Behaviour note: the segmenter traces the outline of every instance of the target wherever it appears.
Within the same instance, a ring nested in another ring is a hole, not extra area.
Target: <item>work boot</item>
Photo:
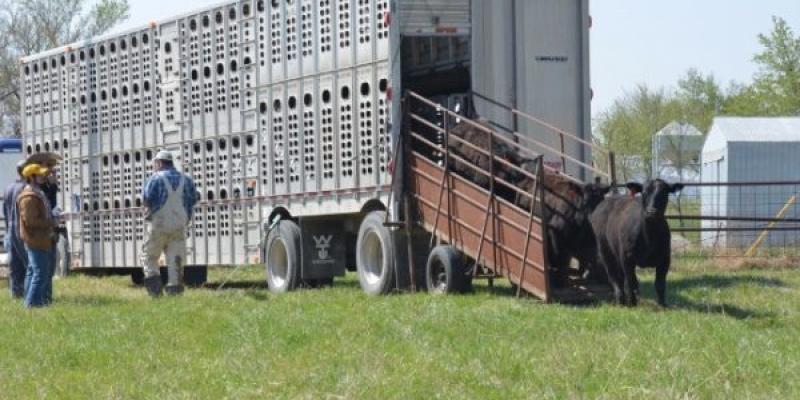
[[[146,288],[149,295],[153,298],[159,298],[162,294],[162,285],[160,276],[155,276],[151,277],[145,278],[143,283]]]
[[[176,296],[181,295],[184,291],[184,286],[180,284],[178,285],[170,285],[166,286],[165,291],[168,296]]]

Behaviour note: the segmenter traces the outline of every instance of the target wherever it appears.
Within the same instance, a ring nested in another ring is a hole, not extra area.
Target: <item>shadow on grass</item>
[[[114,296],[98,295],[75,294],[59,298],[55,301],[58,303],[82,306],[102,307],[123,305],[131,303],[133,300],[123,298]],[[148,299],[135,300],[140,302]]]
[[[257,301],[265,301],[269,300],[269,296],[267,292],[266,291],[258,290],[249,290],[245,292],[245,297],[247,297]]]
[[[221,281],[210,281],[197,288],[200,290],[218,291],[231,290],[247,290],[258,289],[267,290],[268,286],[267,282],[263,280],[246,280],[244,281],[231,281],[227,282]],[[339,279],[334,281],[333,285],[325,285],[303,284],[297,290],[312,290],[330,288],[329,287],[361,290],[359,282],[348,279]]]
[[[788,286],[786,283],[779,279],[761,277],[749,275],[739,275],[735,276],[729,275],[712,275],[706,274],[704,275],[687,277],[669,281],[668,285],[670,289],[680,292],[696,288],[723,289],[741,285],[754,285],[766,288],[784,288]]]
[[[230,290],[253,289],[267,289],[267,283],[262,280],[260,281],[251,281],[211,282],[207,282],[197,289],[204,290],[210,290],[214,291],[221,290]]]
[[[726,289],[742,285],[752,285],[759,286],[765,289],[787,287],[786,283],[778,279],[742,275],[738,276],[702,275],[676,279],[668,281],[667,288],[668,301],[670,305],[666,310],[685,310],[705,314],[716,314],[740,320],[757,319],[769,319],[777,316],[772,312],[744,308],[728,303],[719,303],[697,302],[688,297],[685,293],[697,288],[710,289]],[[651,281],[641,285],[641,297],[655,302],[655,292]]]

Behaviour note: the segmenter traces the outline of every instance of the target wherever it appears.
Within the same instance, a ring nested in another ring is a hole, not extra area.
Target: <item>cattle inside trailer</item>
[[[143,231],[140,191],[154,154],[161,149],[173,151],[178,167],[195,179],[200,198],[187,234],[188,263],[197,266],[265,263],[270,290],[281,292],[329,282],[354,264],[365,292],[382,293],[414,285],[413,259],[428,255],[418,246],[409,256],[407,231],[415,220],[437,239],[460,246],[455,237],[444,235],[438,215],[457,215],[459,210],[434,202],[437,217],[418,198],[416,207],[403,201],[413,195],[430,202],[427,177],[471,193],[468,203],[453,202],[454,207],[491,203],[492,211],[477,249],[459,249],[489,269],[518,279],[522,289],[548,299],[541,218],[494,198],[494,194],[452,175],[433,158],[417,158],[407,139],[406,118],[416,115],[400,99],[414,97],[430,122],[456,108],[463,114],[476,109],[491,119],[493,135],[509,137],[542,156],[538,161],[587,180],[593,177],[589,139],[588,0],[507,2],[479,0],[435,1],[401,0],[240,0],[166,19],[143,28],[68,45],[22,59],[20,67],[25,152],[51,151],[62,155],[60,202],[69,213],[73,269],[137,270]],[[506,15],[513,23],[500,27],[486,22]],[[554,126],[565,126],[574,136]]]

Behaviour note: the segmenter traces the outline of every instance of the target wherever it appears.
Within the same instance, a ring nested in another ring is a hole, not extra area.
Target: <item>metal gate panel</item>
[[[107,64],[111,89],[111,105],[110,116],[111,128],[110,132],[111,146],[112,151],[118,151],[122,150],[123,143],[122,132],[122,117],[121,112],[123,95],[122,92],[122,86],[121,65],[120,65],[117,52],[118,50],[116,41],[112,39],[105,43],[105,61]]]
[[[34,99],[33,92],[33,75],[31,63],[27,62],[21,67],[20,78],[20,82],[21,86],[20,91],[23,95],[23,98],[21,102],[21,109],[23,125],[26,132],[30,132],[34,129],[33,118],[33,103]]]
[[[321,5],[319,1],[311,0],[302,0],[300,7],[300,45],[302,72],[303,77],[317,73],[317,55],[320,44],[315,34],[317,31],[316,26],[318,23],[316,7]]]
[[[337,85],[338,89],[336,93],[338,113],[336,116],[338,132],[339,178],[338,189],[347,189],[355,187],[357,167],[355,164],[357,157],[355,145],[355,120],[353,85],[354,79],[353,73],[348,70],[339,73],[337,77]]]
[[[319,150],[318,145],[320,132],[318,110],[319,99],[316,97],[317,89],[316,84],[318,79],[308,79],[303,82],[303,94],[301,102],[302,106],[302,133],[301,137],[302,153],[302,163],[303,167],[301,180],[303,184],[303,189],[305,192],[316,193],[319,189],[318,179],[319,163]]]
[[[223,202],[229,200],[231,196],[231,165],[230,161],[231,153],[231,147],[227,137],[220,137],[217,142],[217,184],[218,190],[216,198]]]
[[[263,262],[260,258],[261,226],[261,222],[266,216],[261,215],[261,207],[258,206],[258,203],[252,202],[248,202],[245,206],[245,240],[246,238],[244,249],[245,263],[253,264]]]
[[[325,192],[336,188],[338,161],[337,144],[338,140],[336,133],[338,130],[335,123],[337,111],[336,108],[336,92],[334,89],[334,75],[321,75],[318,80],[318,90],[317,101],[319,113],[319,133],[320,159],[321,189]]]
[[[378,164],[377,169],[379,182],[383,184],[387,184],[391,183],[391,177],[389,173],[389,164],[394,156],[392,152],[394,148],[391,136],[391,112],[392,108],[389,87],[390,89],[390,69],[387,63],[382,63],[377,66],[377,86],[376,90],[377,112],[376,125]]]
[[[353,43],[354,37],[354,23],[353,2],[356,0],[336,0],[337,4],[336,25],[336,36],[334,41],[336,50],[336,66],[340,69],[351,66],[354,64],[353,56],[354,47]]]
[[[355,25],[355,36],[354,40],[356,44],[356,62],[360,65],[375,59],[375,33],[376,28],[374,10],[374,0],[357,0],[356,6]]]
[[[270,21],[269,25],[270,39],[270,55],[271,72],[269,82],[274,83],[281,81],[285,78],[285,64],[286,60],[285,51],[285,31],[284,27],[285,23],[283,5],[286,2],[270,1]]]
[[[229,197],[235,201],[242,198],[243,193],[244,173],[244,163],[242,137],[238,135],[234,135],[230,137],[229,168],[229,186],[230,188]]]
[[[130,82],[131,116],[131,144],[132,148],[141,148],[144,144],[143,107],[143,66],[137,35],[129,37]]]
[[[375,0],[375,7],[376,31],[375,38],[377,44],[376,57],[379,60],[384,60],[389,58],[390,43],[389,40],[391,15],[390,12],[390,5],[389,0]]]
[[[287,121],[286,88],[282,85],[273,85],[271,94],[272,98],[271,119],[271,136],[270,151],[272,160],[273,194],[277,195],[286,194],[288,190],[289,180],[289,170],[288,161],[289,157],[288,142],[288,125]]]
[[[245,234],[245,217],[242,203],[235,203],[231,205],[231,219],[229,228],[230,232],[230,239],[232,246],[230,260],[230,264],[241,264],[246,262],[245,254],[248,238]]]
[[[221,247],[222,241],[220,237],[220,217],[219,206],[215,205],[211,205],[207,207],[207,223],[206,232],[209,239],[209,244],[208,259],[211,264],[219,264],[222,262],[221,253]]]
[[[271,27],[271,22],[272,16],[266,1],[257,1],[255,25],[256,23],[256,36],[257,40],[254,46],[257,53],[257,58],[255,58],[257,81],[259,86],[265,85],[271,83],[271,73],[273,57],[272,50],[273,33]]]
[[[377,183],[378,149],[379,145],[376,134],[377,116],[377,89],[374,84],[376,75],[375,67],[358,68],[356,95],[358,110],[356,118],[358,128],[355,148],[358,155],[359,185],[363,187],[374,187]]]
[[[139,42],[141,47],[142,71],[143,80],[142,87],[143,96],[142,100],[143,108],[143,130],[144,134],[143,147],[155,147],[159,145],[158,141],[157,110],[157,95],[155,86],[158,82],[157,77],[157,71],[155,64],[157,60],[154,36],[154,30],[149,29],[141,33]]]
[[[286,78],[290,79],[299,77],[301,73],[299,61],[300,57],[300,34],[298,31],[300,26],[299,19],[299,1],[294,0],[285,2],[285,16],[283,20],[284,25],[285,53],[285,64]]]
[[[234,263],[233,250],[233,240],[231,218],[231,205],[224,203],[218,206],[217,205],[219,222],[218,220],[219,230],[218,228],[219,239],[218,239],[220,250],[219,256],[217,264],[227,264],[229,265]]]
[[[287,162],[287,170],[289,185],[289,193],[303,193],[303,184],[302,180],[303,172],[302,148],[301,105],[302,97],[301,86],[301,82],[297,81],[290,81],[287,86],[286,117]]]
[[[334,32],[336,28],[333,15],[335,0],[320,0],[316,2],[317,4],[317,25],[316,30],[317,44],[315,49],[318,53],[318,72],[324,72],[332,71],[334,68]]]
[[[255,194],[259,196],[268,196],[272,194],[275,185],[274,176],[275,171],[273,163],[274,155],[273,147],[272,122],[271,120],[272,102],[269,91],[258,91],[258,119],[259,123],[257,147],[260,153],[259,164],[259,184],[260,190]]]

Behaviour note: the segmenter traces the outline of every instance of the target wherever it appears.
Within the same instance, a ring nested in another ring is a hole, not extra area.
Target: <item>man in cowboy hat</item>
[[[146,234],[142,249],[141,262],[143,266],[145,279],[144,284],[151,297],[159,297],[162,291],[158,260],[163,252],[168,269],[168,280],[166,291],[167,295],[177,295],[183,293],[183,284],[182,280],[186,249],[185,240],[186,228],[191,220],[193,208],[197,201],[195,187],[191,178],[180,172],[174,167],[172,153],[163,150],[158,152],[153,161],[154,173],[144,183],[142,191],[143,204],[146,209],[145,222]]]
[[[24,294],[24,281],[26,272],[27,256],[24,243],[20,237],[19,228],[18,211],[16,205],[17,199],[19,195],[26,186],[26,182],[22,174],[23,170],[26,165],[25,160],[21,160],[16,164],[19,179],[8,186],[5,191],[4,196],[3,210],[6,223],[5,248],[7,253],[10,272],[9,277],[9,284],[12,297],[16,299],[22,298]]]
[[[52,271],[53,265],[52,245],[54,237],[54,232],[57,222],[52,216],[50,207],[41,187],[49,173],[49,169],[39,164],[28,164],[23,168],[22,175],[28,183],[17,198],[17,207],[19,215],[19,229],[20,235],[25,245],[28,260],[25,281],[25,304],[28,308],[47,306],[51,302],[47,293],[52,293]]]

